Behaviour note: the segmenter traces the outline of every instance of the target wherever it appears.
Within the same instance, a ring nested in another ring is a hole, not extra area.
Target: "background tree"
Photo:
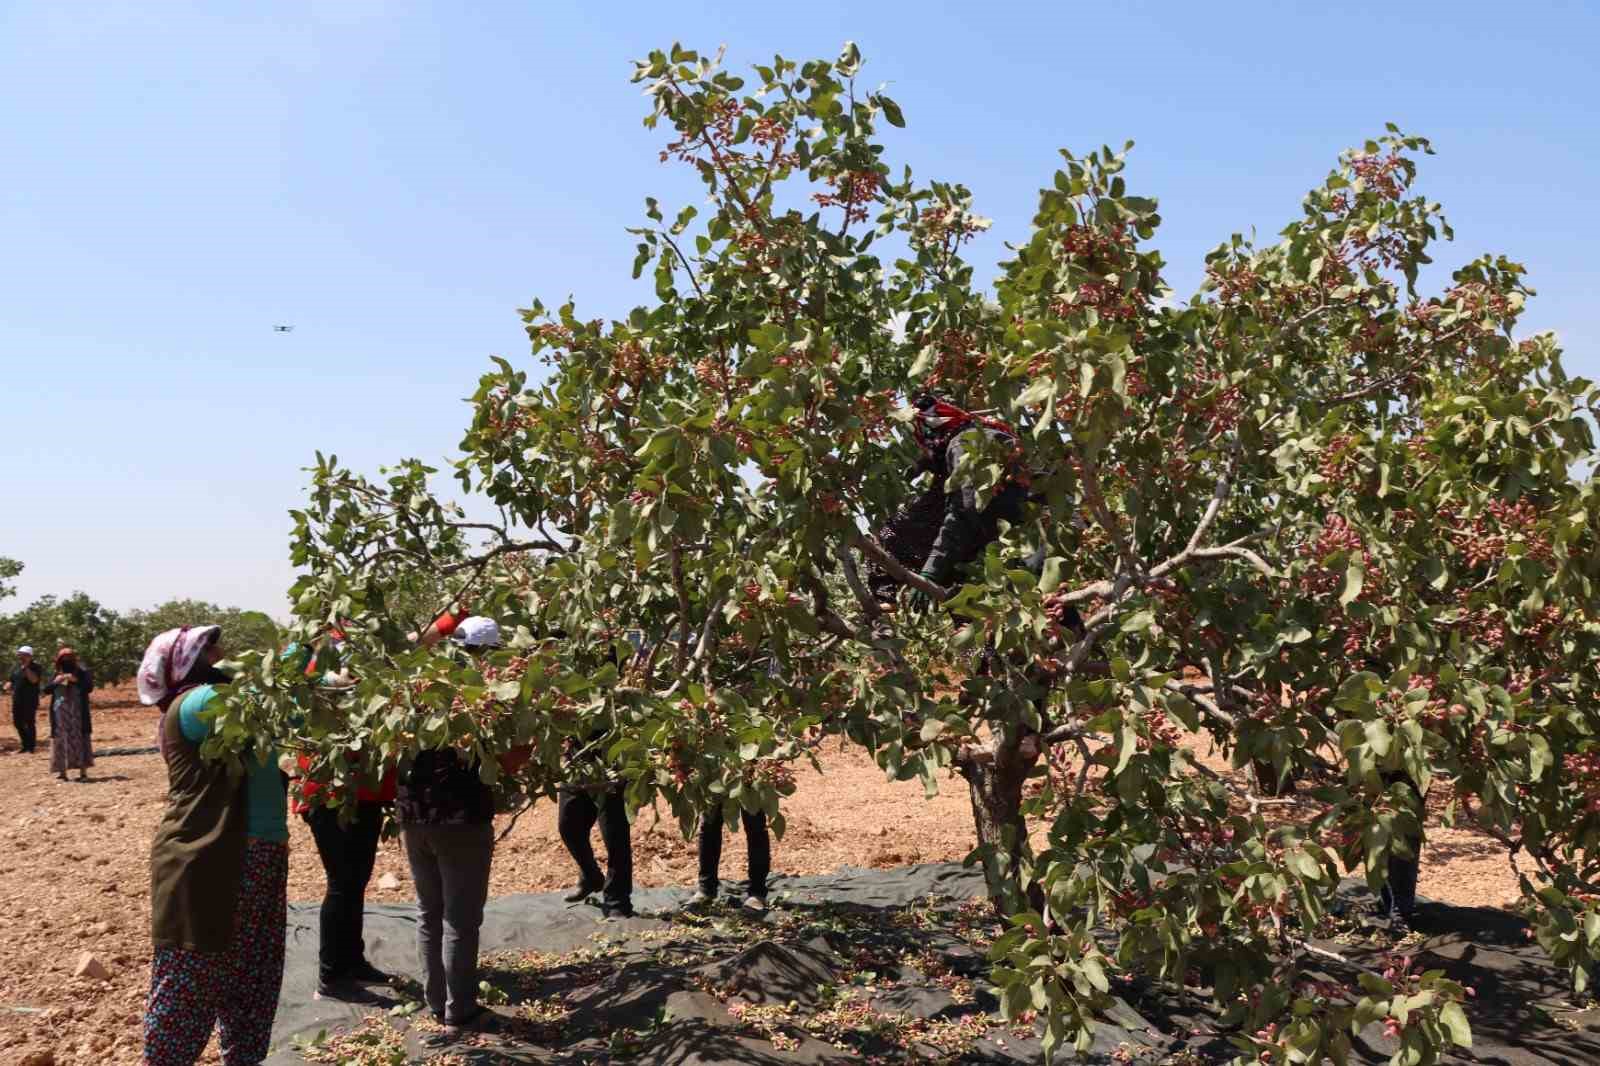
[[[175,600],[151,609],[120,613],[106,607],[82,591],[63,598],[47,595],[11,615],[0,615],[0,641],[12,649],[25,643],[34,646],[41,660],[48,662],[58,647],[73,646],[94,672],[98,685],[110,685],[133,676],[152,637],[175,626],[214,623],[223,625],[230,651],[269,650],[279,645],[279,626],[263,613],[223,607],[195,600]]]
[[[1382,1019],[1413,1063],[1467,1037],[1458,986],[1435,975],[1367,974],[1358,988],[1305,992],[1306,940],[1331,904],[1341,867],[1382,885],[1390,856],[1415,848],[1434,785],[1539,869],[1524,885],[1539,936],[1582,984],[1600,940],[1590,848],[1600,817],[1594,781],[1596,490],[1567,472],[1592,453],[1593,386],[1565,375],[1553,338],[1512,333],[1529,291],[1517,264],[1491,255],[1467,263],[1433,296],[1416,291],[1444,219],[1412,186],[1425,141],[1394,131],[1347,154],[1270,246],[1232,236],[1207,257],[1203,292],[1179,304],[1162,281],[1156,203],[1128,192],[1124,153],[1067,154],[992,291],[979,286],[961,248],[983,226],[965,189],[888,166],[876,127],[903,121],[891,99],[856,86],[861,57],[756,66],[753,91],[716,61],[674,46],[636,67],[669,138],[663,154],[700,174],[709,203],[669,216],[649,199],[634,271],[654,278],[655,302],[609,324],[538,304],[524,313],[541,377],[501,360],[480,380],[456,478],[500,514],[478,523],[427,491],[430,468],[410,460],[371,482],[320,456],[295,533],[297,638],[344,629],[358,688],[328,694],[270,655],[246,658],[257,685],[237,690],[211,748],[225,753],[274,733],[317,753],[316,775],[340,780],[349,751],[375,765],[444,744],[483,754],[530,742],[538,753],[518,786],[538,793],[561,778],[564,753],[598,733],[635,806],[664,801],[689,830],[709,803],[778,811],[792,762],[817,734],[846,733],[895,777],[964,777],[992,897],[1013,926],[994,952],[1006,1012],[1040,1011],[1050,1048],[1087,1039],[1115,971],[1198,988],[1226,1011],[1244,1056],[1273,1063],[1344,1056],[1353,1030]],[[904,570],[867,534],[911,495],[898,400],[926,387],[1009,420],[1021,442],[977,447],[949,477],[986,501],[1017,469],[1027,469],[1035,505],[949,588]],[[415,650],[404,634],[427,620],[396,605],[419,570],[440,594],[501,618],[514,638],[486,663]],[[1268,778],[1311,777],[1321,809],[1311,820],[1284,819],[1194,762],[1183,733],[1199,734]],[[864,589],[862,564],[882,566],[936,609],[885,608]],[[1043,546],[1042,574],[1013,563]],[[1061,625],[1066,606],[1084,615],[1081,635]]]
[[[20,575],[23,569],[22,563],[12,559],[0,557],[0,601],[15,595],[16,589],[11,580]]]
[[[169,629],[186,625],[217,624],[223,628],[225,645],[230,652],[252,650],[268,651],[280,646],[280,627],[266,613],[219,606],[203,601],[187,599],[170,600],[149,610],[136,610],[129,613],[129,620],[138,627],[146,645],[155,636]]]

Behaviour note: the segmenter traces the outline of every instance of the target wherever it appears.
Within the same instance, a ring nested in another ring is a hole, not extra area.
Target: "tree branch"
[[[908,569],[897,560],[871,535],[854,532],[849,543],[871,559],[902,584],[918,589],[940,603],[947,601],[952,594],[949,590]]]
[[[881,616],[881,609],[863,583],[855,563],[853,551],[847,546],[845,550],[838,553],[846,580],[869,622],[874,624]]]
[[[689,642],[691,622],[690,604],[684,585],[684,577],[680,550],[675,544],[669,551],[672,579],[679,609],[677,648],[675,657],[674,670],[681,678],[689,655]]]
[[[1099,472],[1097,464],[1088,454],[1074,447],[1071,452],[1078,458],[1081,469],[1080,483],[1091,510],[1112,541],[1113,545],[1125,568],[1131,573],[1142,574],[1144,569],[1143,561],[1137,557],[1105,499],[1099,481]]]
[[[486,565],[488,561],[501,556],[539,550],[553,550],[559,553],[565,552],[560,546],[541,539],[533,541],[508,542],[497,547],[478,557],[449,565],[440,569],[439,574],[450,575],[469,569]]]

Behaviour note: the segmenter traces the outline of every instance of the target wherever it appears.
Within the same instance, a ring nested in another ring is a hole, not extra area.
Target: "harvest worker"
[[[921,457],[907,474],[912,481],[926,473],[932,474],[931,484],[880,528],[878,536],[885,548],[902,564],[937,585],[947,586],[960,568],[976,559],[986,546],[999,537],[999,521],[1020,522],[1028,495],[1027,478],[1016,468],[985,507],[978,507],[976,488],[967,483],[954,492],[947,492],[946,483],[967,452],[979,446],[984,435],[1012,449],[1018,443],[1013,431],[1000,421],[975,415],[937,397],[923,395],[914,402],[913,431]],[[876,596],[887,603],[895,599],[897,580],[876,566],[871,567],[870,583]]]
[[[1405,771],[1381,774],[1384,784],[1393,790],[1398,785],[1417,814],[1419,829],[1398,834],[1386,866],[1387,877],[1380,895],[1380,914],[1389,921],[1391,934],[1402,935],[1408,931],[1415,914],[1417,889],[1420,871],[1420,857],[1424,843],[1419,820],[1427,814],[1425,797],[1412,778]],[[1409,853],[1402,855],[1401,846]]]
[[[12,718],[20,740],[22,754],[35,752],[37,741],[37,715],[42,679],[42,669],[33,659],[33,649],[26,645],[19,648],[17,652],[18,666],[12,671],[8,682],[12,695]]]
[[[51,754],[51,769],[63,781],[67,780],[67,770],[77,769],[79,782],[87,779],[87,768],[93,765],[91,726],[88,700],[94,686],[92,674],[79,663],[74,648],[62,647],[55,657],[55,674],[42,690],[52,695],[50,714],[52,735]]]
[[[222,658],[219,626],[172,629],[158,636],[147,650],[137,678],[141,702],[162,708],[163,749],[169,776],[168,805],[152,845],[151,882],[153,958],[151,988],[144,1021],[146,1066],[189,1066],[199,1058],[216,1026],[223,1061],[230,1066],[261,1063],[267,1055],[284,968],[288,842],[285,779],[273,749],[261,747],[244,752],[242,773],[232,773],[226,761],[201,756],[221,693],[206,678],[216,676],[215,663]]]
[[[418,952],[424,972],[425,1000],[434,1017],[451,1029],[473,1025],[486,1013],[478,999],[477,954],[494,847],[495,792],[481,778],[478,760],[465,758],[450,746],[422,751],[399,773],[396,813],[418,897]],[[429,634],[452,637],[475,656],[485,655],[501,644],[499,624],[484,616],[460,618],[447,614],[431,625]],[[512,774],[531,754],[531,748],[518,748],[500,757],[501,770]],[[429,645],[438,641],[425,635],[421,642]]]
[[[601,907],[604,917],[632,918],[636,915],[631,902],[632,882],[631,831],[622,783],[608,780],[596,785],[573,781],[563,785],[558,791],[558,832],[579,869],[579,883],[574,892],[565,897],[567,902],[579,903],[597,892],[603,892]],[[603,729],[592,733],[582,748],[575,748],[575,741],[569,739],[568,770],[587,764],[594,774],[605,776],[605,769],[591,751],[606,738],[607,731]],[[591,836],[597,821],[607,853],[607,869],[603,875],[594,852]]]
[[[740,815],[747,848],[747,883],[742,908],[754,914],[767,911],[767,879],[770,872],[771,848],[767,816],[764,810],[751,811],[741,808]],[[716,803],[702,817],[698,840],[699,888],[691,900],[691,906],[705,905],[715,900],[719,892],[719,868],[723,842],[724,810],[722,803]]]
[[[294,798],[294,808],[310,828],[328,883],[319,914],[319,963],[317,993],[319,998],[347,1000],[361,998],[361,983],[385,983],[391,978],[366,959],[363,934],[365,893],[371,878],[387,809],[397,797],[396,774],[391,766],[377,783],[358,782],[354,814],[342,819],[340,796],[308,777],[312,764],[311,756],[302,754],[297,758],[301,781]],[[308,676],[318,672],[317,656],[312,655],[305,669]],[[336,687],[348,680],[328,675],[323,683]],[[336,633],[330,642],[336,650],[341,644]]]

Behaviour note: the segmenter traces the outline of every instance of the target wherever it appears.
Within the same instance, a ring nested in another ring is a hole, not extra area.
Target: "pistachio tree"
[[[1390,859],[1420,846],[1426,796],[1497,835],[1526,860],[1524,886],[1538,936],[1581,984],[1600,944],[1591,844],[1600,825],[1594,728],[1597,493],[1574,467],[1592,455],[1593,385],[1565,374],[1554,338],[1515,332],[1530,290],[1516,262],[1485,255],[1446,275],[1428,264],[1448,225],[1412,184],[1428,142],[1393,130],[1346,153],[1270,244],[1233,235],[1205,257],[1202,291],[1179,300],[1163,282],[1156,202],[1129,190],[1126,150],[1065,153],[991,285],[965,257],[986,222],[961,184],[920,181],[887,157],[885,131],[904,122],[894,101],[862,83],[854,45],[833,61],[772,59],[744,78],[678,45],[637,64],[664,159],[699,175],[706,197],[677,211],[647,199],[633,272],[653,281],[653,298],[620,320],[587,319],[573,303],[524,311],[533,362],[496,361],[479,382],[453,474],[468,510],[438,494],[434,470],[410,460],[371,480],[321,456],[294,534],[296,636],[310,646],[339,629],[348,687],[312,686],[298,660],[251,657],[213,745],[227,751],[272,734],[315,754],[313,774],[338,783],[433,746],[475,753],[492,781],[498,752],[527,743],[536,755],[507,790],[539,795],[563,780],[624,780],[631,806],[667,808],[689,832],[713,804],[781,813],[793,763],[836,734],[865,747],[891,777],[966,786],[991,897],[1011,927],[994,949],[994,979],[1012,1016],[1038,1011],[1049,1048],[1085,1045],[1118,973],[1200,988],[1229,1015],[1243,1056],[1268,1063],[1344,1058],[1353,1032],[1380,1020],[1412,1064],[1469,1039],[1455,983],[1399,967],[1345,989],[1306,982],[1315,930],[1345,870],[1381,888]],[[904,401],[927,389],[1015,428],[969,449],[948,480],[988,500],[1011,480],[1027,480],[1030,505],[951,585],[936,585],[886,552],[873,531],[917,494]],[[420,648],[409,638],[437,613],[461,605],[501,620],[508,646],[481,660]],[[1313,814],[1289,818],[1262,795],[1290,779],[1312,792]],[[1208,743],[1262,778],[1256,792],[1196,761]],[[909,595],[891,604],[868,592],[867,570],[888,573]]]

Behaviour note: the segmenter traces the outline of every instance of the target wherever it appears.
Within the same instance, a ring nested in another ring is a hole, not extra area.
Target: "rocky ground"
[[[165,772],[155,754],[106,755],[98,760],[86,784],[58,782],[48,771],[48,755],[21,756],[12,737],[0,741],[0,904],[5,936],[0,937],[0,1063],[135,1063],[140,1049],[139,1020],[148,977],[148,848],[164,800]],[[970,818],[959,778],[929,800],[919,783],[891,783],[859,752],[829,747],[822,755],[822,772],[802,771],[798,792],[786,806],[789,831],[775,846],[775,868],[784,874],[821,874],[846,866],[885,868],[963,858],[972,847]],[[1452,905],[1499,906],[1515,897],[1516,882],[1499,844],[1468,830],[1432,827],[1421,892]],[[497,853],[491,890],[495,896],[565,888],[574,872],[555,831],[553,805],[543,804],[522,816]],[[636,880],[640,886],[688,885],[695,874],[695,847],[682,839],[675,823],[643,811],[635,831]],[[97,751],[153,746],[155,717],[124,686],[97,697],[94,740]],[[315,900],[322,891],[322,872],[308,833],[293,821],[290,899]],[[403,903],[411,898],[406,863],[395,841],[381,849],[371,899]],[[734,834],[724,852],[725,876],[740,877],[744,859],[742,838]]]

